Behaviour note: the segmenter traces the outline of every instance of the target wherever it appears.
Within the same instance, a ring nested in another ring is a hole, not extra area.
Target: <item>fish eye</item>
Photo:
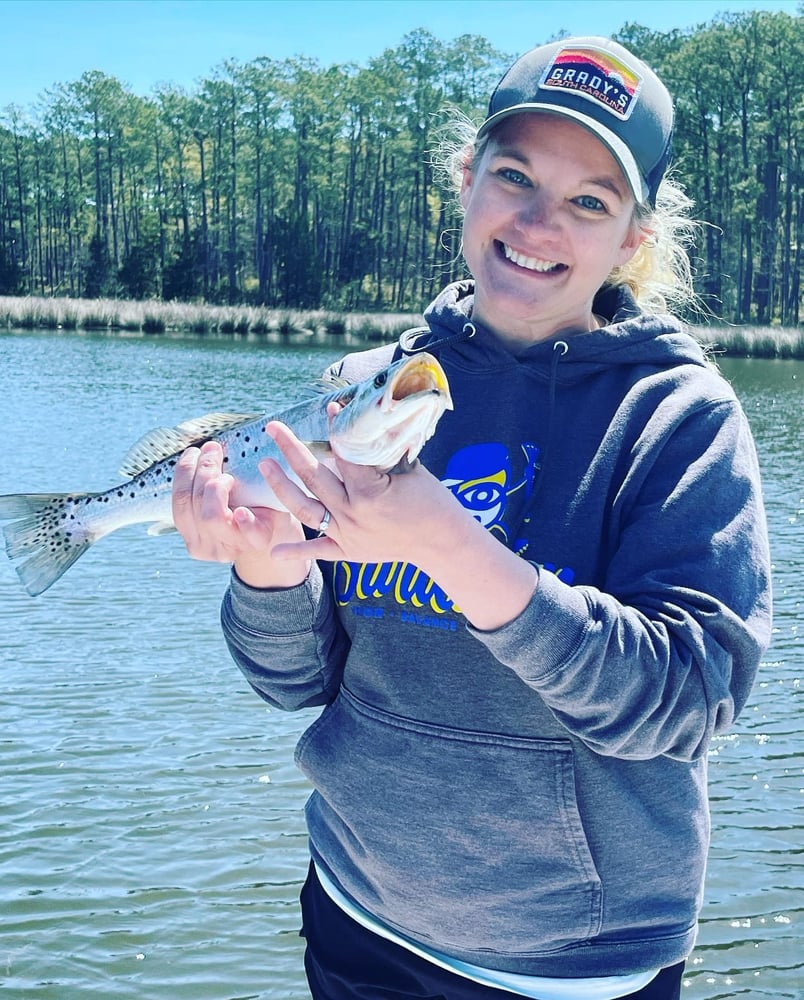
[[[378,389],[382,387],[387,381],[387,372],[384,371],[377,374],[374,379],[374,387]]]

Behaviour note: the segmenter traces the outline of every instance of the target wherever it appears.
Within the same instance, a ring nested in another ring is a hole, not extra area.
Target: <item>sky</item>
[[[563,29],[572,34],[611,34],[630,21],[661,31],[691,27],[711,21],[718,13],[776,9],[794,15],[802,12],[802,0],[455,0],[0,0],[0,112],[13,104],[32,111],[38,98],[55,84],[76,81],[85,71],[98,70],[117,78],[139,96],[149,96],[160,82],[176,84],[190,89],[227,58],[247,62],[261,55],[279,59],[303,55],[317,59],[323,66],[349,62],[365,65],[370,59],[399,44],[407,33],[422,27],[444,42],[465,33],[485,36],[498,50],[516,55],[545,41]]]

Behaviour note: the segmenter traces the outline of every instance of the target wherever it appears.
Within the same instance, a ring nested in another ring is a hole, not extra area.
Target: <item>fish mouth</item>
[[[446,397],[446,407],[452,409],[452,404],[447,379],[442,367],[433,355],[422,353],[411,358],[394,377],[389,388],[390,401],[397,402],[418,395],[431,393]]]
[[[363,391],[355,396],[354,406],[348,406],[332,417],[329,438],[332,449],[339,458],[358,464],[374,466],[384,471],[402,471],[399,464],[405,459],[405,468],[414,462],[445,410],[453,410],[453,405],[445,372],[435,357],[426,351],[402,358],[360,385]]]

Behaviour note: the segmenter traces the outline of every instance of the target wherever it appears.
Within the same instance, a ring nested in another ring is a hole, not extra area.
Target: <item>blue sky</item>
[[[575,34],[609,34],[630,20],[661,31],[698,25],[725,11],[782,10],[794,16],[802,8],[799,0],[575,0],[339,0],[0,0],[0,37],[2,57],[0,80],[0,111],[13,103],[29,110],[43,91],[56,83],[74,81],[86,71],[96,69],[117,77],[139,95],[149,95],[156,83],[169,82],[190,88],[227,57],[247,61],[262,55],[278,59],[300,55],[315,57],[324,65],[347,62],[364,63],[399,43],[406,33],[420,27],[445,40],[464,33],[483,35],[499,50],[516,54],[544,41],[562,29]]]

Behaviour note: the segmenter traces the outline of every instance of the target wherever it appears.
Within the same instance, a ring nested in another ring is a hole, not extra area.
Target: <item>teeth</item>
[[[518,252],[506,244],[503,244],[504,253],[507,258],[519,266],[529,270],[545,273],[552,271],[561,266],[559,262],[550,261],[528,256]]]

